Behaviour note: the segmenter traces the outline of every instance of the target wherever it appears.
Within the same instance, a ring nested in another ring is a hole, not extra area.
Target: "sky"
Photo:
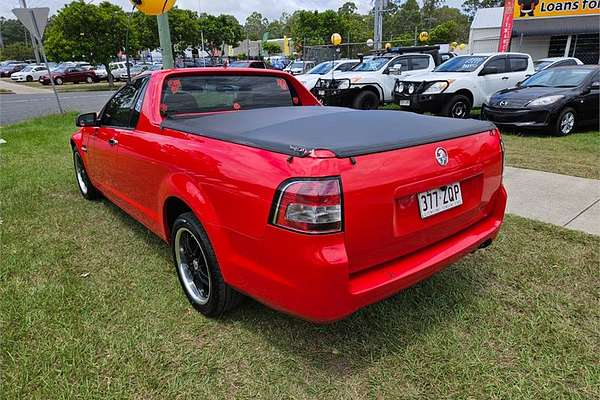
[[[232,14],[243,24],[247,16],[254,11],[258,11],[270,20],[278,18],[283,11],[291,13],[298,9],[308,9],[319,10],[332,9],[336,10],[348,0],[177,0],[176,5],[181,8],[204,12],[211,14]],[[65,4],[69,3],[73,0],[26,0],[27,7],[49,7],[52,15]],[[20,6],[20,0],[0,0],[0,15],[9,18],[15,18],[11,10]],[[372,0],[353,0],[358,5],[360,13],[366,13],[372,6]],[[129,8],[132,4],[127,0],[108,0],[113,3]],[[459,7],[463,0],[447,0],[446,4],[450,6]],[[92,1],[98,3],[103,0],[85,0],[88,2]]]

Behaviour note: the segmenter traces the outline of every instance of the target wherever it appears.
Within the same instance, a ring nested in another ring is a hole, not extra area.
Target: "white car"
[[[314,88],[318,80],[325,77],[334,78],[338,73],[347,72],[360,63],[360,60],[356,59],[341,59],[343,60],[328,61],[320,63],[306,73],[297,78],[309,91]]]
[[[466,118],[470,116],[470,112],[473,107],[481,107],[497,91],[513,87],[535,73],[532,59],[528,54],[518,53],[481,53],[454,57],[440,65],[433,72],[415,77],[401,78],[394,90],[394,101],[404,109],[419,112],[430,112],[456,118]]]
[[[314,67],[316,62],[312,61],[292,61],[283,71],[296,75],[302,74],[308,71]]]
[[[399,54],[395,53],[387,53],[380,56],[373,56],[365,57],[361,63],[348,72],[335,74],[334,79],[320,78],[312,91],[325,105],[347,106],[359,109],[375,109],[383,104],[393,101],[393,90],[399,77],[406,77],[423,74],[436,68],[434,59],[430,54],[414,53]]]
[[[22,70],[18,72],[11,74],[11,80],[21,82],[27,81],[28,82],[38,81],[40,77],[46,74],[47,70],[45,66],[41,65],[28,65]]]
[[[115,80],[119,80],[122,75],[127,73],[127,63],[125,62],[115,62],[109,64],[110,72]],[[131,63],[129,63],[130,67],[134,65]]]
[[[99,80],[104,80],[108,78],[108,73],[105,66],[101,65],[96,65],[98,66],[92,67],[89,69],[93,70]]]
[[[546,69],[550,68],[566,66],[579,65],[584,65],[578,58],[572,57],[551,57],[549,58],[545,58],[534,61],[534,68],[536,72]]]

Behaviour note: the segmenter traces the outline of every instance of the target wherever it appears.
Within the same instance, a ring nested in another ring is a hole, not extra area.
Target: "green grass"
[[[95,91],[102,91],[117,90],[124,85],[124,82],[114,82],[113,88],[106,82],[98,82],[93,84],[81,83],[77,84],[71,83],[66,83],[62,85],[57,85],[55,86],[58,92],[72,92]],[[20,85],[41,89],[46,89],[51,90],[53,86],[49,85],[43,85],[38,82],[19,82]]]
[[[0,88],[0,94],[13,94],[13,92],[12,91],[8,89]]]
[[[476,399],[593,399],[600,395],[600,308],[597,303],[600,296],[600,238],[515,217],[508,218],[497,242],[491,248],[474,253],[431,279],[378,304],[369,307],[334,325],[318,326],[295,319],[250,301],[221,320],[209,320],[192,311],[180,290],[167,246],[107,201],[87,202],[81,198],[74,183],[68,138],[73,129],[73,114],[35,120],[0,129],[0,136],[8,141],[0,147],[0,230],[0,385],[3,399],[60,399],[64,398],[107,399],[243,398],[346,399],[354,398],[417,399],[471,398]]]
[[[565,137],[556,137],[551,135],[535,134],[522,134],[504,133],[503,137],[505,144],[507,165],[552,172],[589,178],[600,179],[600,131],[577,132]]]

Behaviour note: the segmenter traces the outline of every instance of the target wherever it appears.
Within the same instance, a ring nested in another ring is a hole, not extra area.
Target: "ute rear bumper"
[[[297,244],[289,243],[295,234],[275,229],[268,239],[269,258],[258,262],[249,258],[237,259],[234,274],[225,274],[226,281],[241,291],[273,308],[313,322],[326,323],[341,319],[366,306],[384,299],[427,278],[468,254],[487,244],[496,237],[503,221],[507,196],[504,186],[500,186],[493,199],[486,217],[462,231],[430,246],[400,258],[350,274],[343,234],[325,235],[321,238],[300,236]]]

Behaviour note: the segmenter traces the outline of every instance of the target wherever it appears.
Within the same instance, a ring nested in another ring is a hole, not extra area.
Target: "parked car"
[[[284,71],[289,73],[293,75],[297,75],[302,74],[313,68],[315,66],[315,62],[313,61],[303,61],[297,60],[288,64],[283,70]]]
[[[269,69],[201,68],[148,72],[121,88],[99,113],[82,114],[77,119],[78,130],[71,138],[77,184],[84,198],[93,199],[102,194],[171,245],[178,278],[189,301],[201,313],[212,318],[237,305],[243,293],[277,309],[313,321],[325,322],[343,318],[360,308],[397,293],[481,247],[488,246],[497,234],[504,216],[506,193],[502,184],[503,158],[500,135],[493,123],[477,120],[452,120],[395,111],[363,111],[322,106],[291,74]]]
[[[480,107],[483,103],[488,101],[491,95],[500,90],[513,87],[519,82],[534,74],[533,63],[529,55],[521,53],[484,53],[453,57],[440,65],[433,71],[427,74],[399,80],[394,91],[394,100],[402,109],[419,112],[429,112],[455,118],[466,118],[470,116],[470,112],[473,107]]]
[[[329,61],[323,62],[317,65],[306,73],[298,78],[301,83],[309,90],[313,89],[319,79],[324,78],[333,79],[338,74],[342,72],[346,72],[350,70],[360,63],[360,60],[356,59],[340,59],[342,60]]]
[[[262,61],[258,60],[237,60],[239,61],[230,62],[229,67],[236,68],[252,68],[265,69],[267,68],[266,64]]]
[[[29,82],[38,81],[41,76],[47,74],[47,68],[43,65],[28,65],[20,71],[15,73],[11,74],[11,80],[16,81],[25,81]]]
[[[548,129],[560,136],[568,135],[578,126],[593,125],[595,129],[600,129],[600,119],[598,111],[600,107],[600,66],[585,65],[568,67],[559,67],[542,70],[524,81],[515,88],[500,91],[491,97],[489,103],[482,108],[482,117],[493,122],[498,126],[523,129]]]
[[[134,77],[150,69],[153,66],[150,64],[137,64],[131,67],[130,68],[130,77]],[[127,79],[127,71],[125,70],[126,71],[119,76],[119,80],[126,81]]]
[[[98,80],[107,80],[108,78],[108,71],[107,71],[105,66],[103,65],[98,65],[96,66],[92,66],[92,67],[88,69],[94,71],[95,74]]]
[[[66,67],[66,68],[54,70],[52,74],[55,84],[61,85],[67,82],[71,82],[76,84],[81,82],[85,82],[89,84],[99,81],[94,71],[75,67]],[[39,82],[45,85],[51,84],[50,78],[48,74],[46,73],[39,78]]]
[[[380,105],[392,102],[393,98],[393,91],[399,76],[403,77],[422,74],[435,68],[435,62],[431,54],[411,53],[399,55],[395,53],[387,53],[380,56],[373,56],[365,57],[361,63],[348,72],[336,74],[334,79],[320,78],[311,92],[326,105],[344,106],[359,109],[377,109]]]
[[[561,66],[565,66],[584,65],[578,58],[572,57],[551,57],[549,58],[545,58],[534,61],[534,68],[536,72],[549,68],[559,67]]]
[[[112,63],[109,63],[110,72],[112,75],[114,80],[119,80],[122,74],[127,72],[127,66],[126,62],[116,62]],[[134,65],[130,62],[130,64],[129,62],[130,68]]]
[[[10,77],[13,73],[18,72],[25,68],[28,64],[22,63],[12,63],[6,65],[2,67],[0,67],[0,77]]]

